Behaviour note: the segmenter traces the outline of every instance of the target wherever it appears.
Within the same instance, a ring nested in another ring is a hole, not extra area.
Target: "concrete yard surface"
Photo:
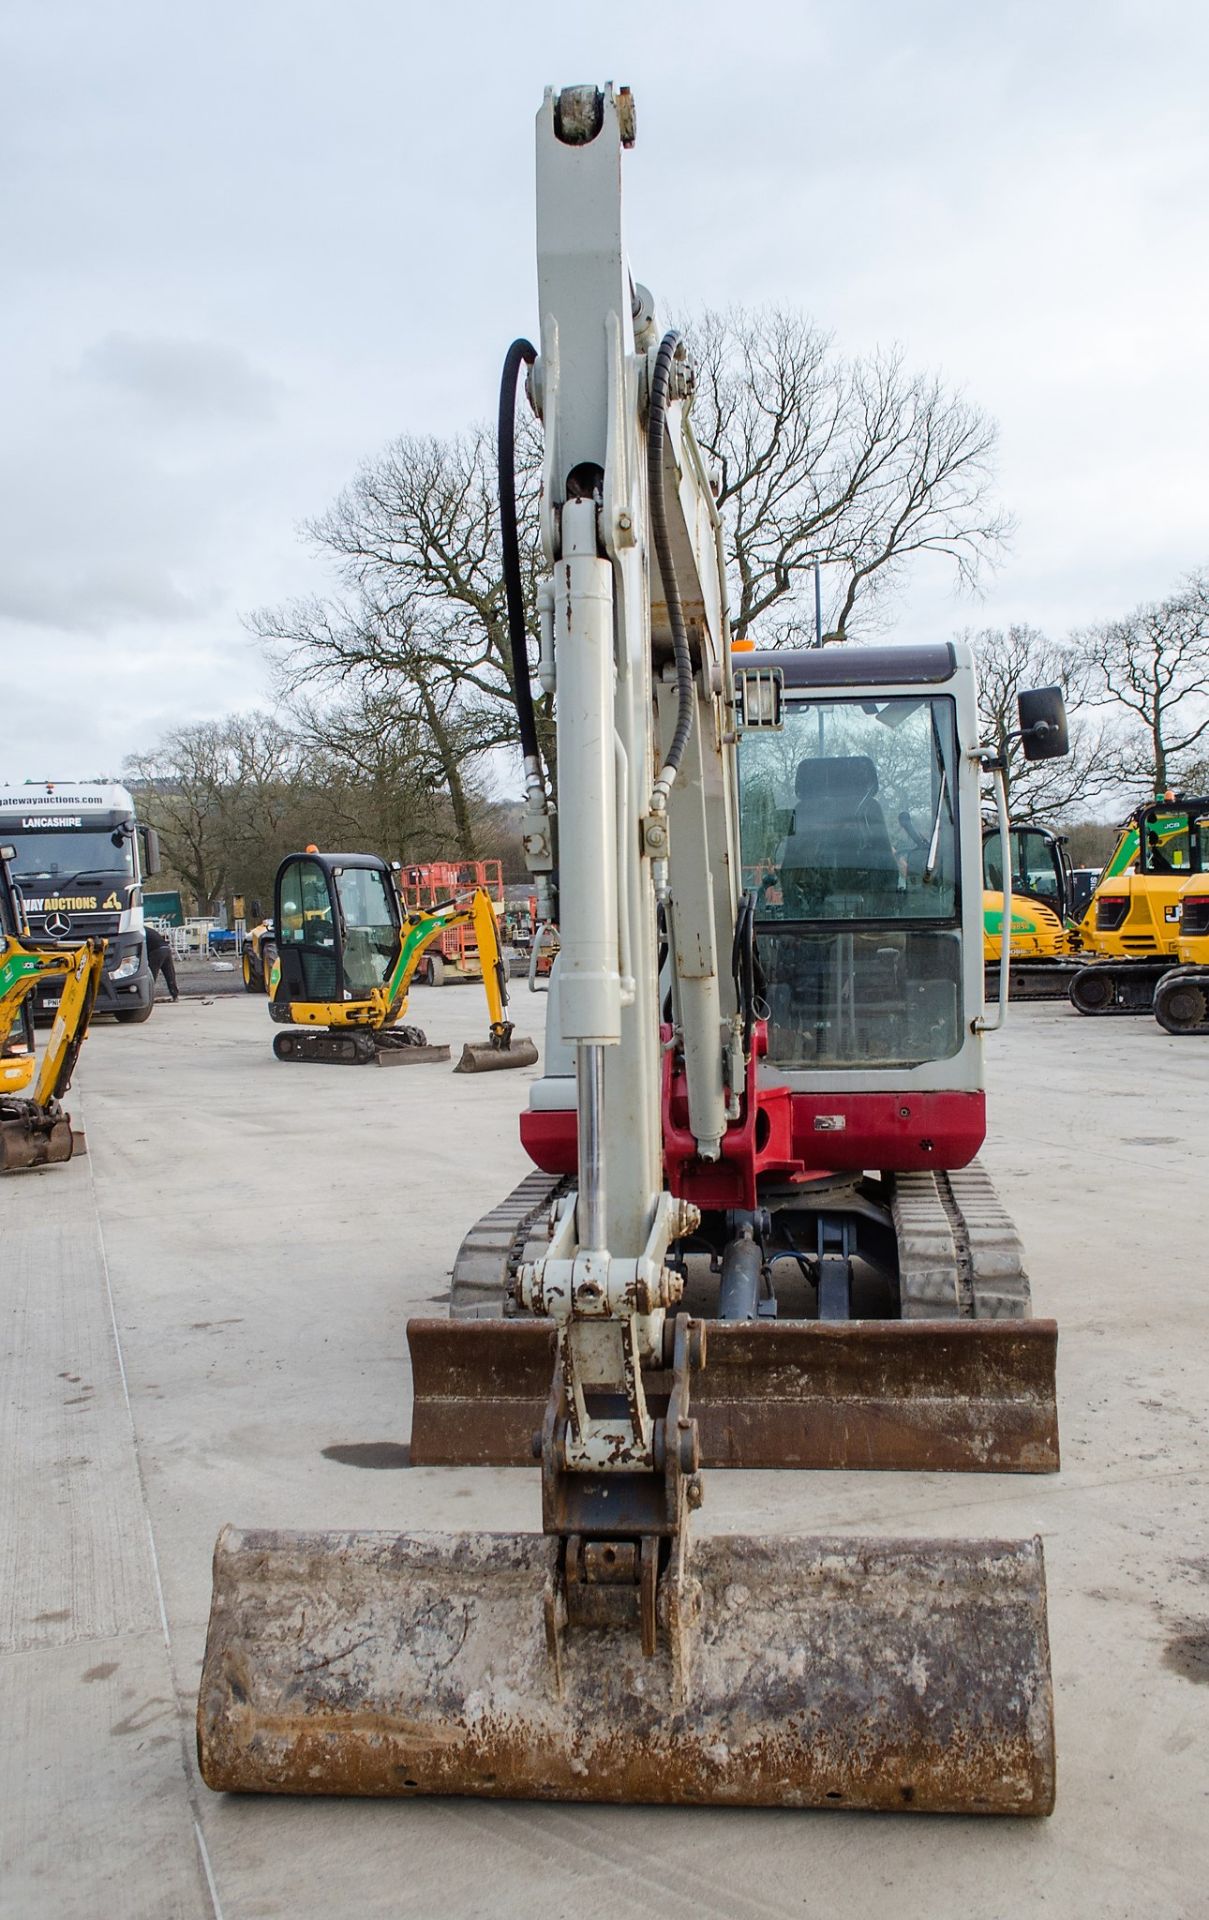
[[[708,1473],[700,1530],[1043,1536],[1047,1555],[1059,1763],[1057,1811],[1049,1821],[431,1801],[355,1802],[219,1798],[199,1782],[191,1728],[209,1603],[210,1557],[219,1527],[538,1528],[537,1472],[410,1469],[407,1316],[442,1311],[461,1234],[528,1171],[515,1124],[534,1070],[465,1078],[440,1065],[358,1069],[278,1064],[263,999],[230,996],[163,1006],[140,1028],[98,1024],[87,1041],[70,1103],[87,1128],[87,1157],[0,1185],[0,1552],[0,1913],[8,1920],[156,1920],[215,1915],[228,1919],[592,1920],[770,1920],[784,1916],[953,1920],[1202,1920],[1209,1912],[1209,1467],[1206,1458],[1209,1043],[1166,1037],[1150,1019],[1081,1020],[1063,1004],[1014,1007],[1008,1032],[989,1039],[991,1137],[983,1157],[1025,1238],[1036,1312],[1058,1318],[1063,1471],[1057,1477]],[[486,1029],[481,993],[461,987],[414,992],[410,1016],[454,1050]],[[517,1026],[539,1038],[544,1005],[516,983]]]

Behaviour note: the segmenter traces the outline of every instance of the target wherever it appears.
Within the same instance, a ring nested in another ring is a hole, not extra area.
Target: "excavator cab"
[[[916,1067],[925,1060],[951,1058],[962,1050],[966,994],[962,963],[957,732],[952,691],[883,691],[911,669],[866,648],[837,660],[838,649],[786,657],[783,731],[744,733],[739,758],[744,883],[756,892],[755,930],[766,987],[769,1066],[794,1071]],[[939,683],[953,672],[949,649],[917,648],[914,666]],[[843,697],[839,673],[850,679],[856,661],[858,673],[882,676],[862,697]],[[790,768],[792,788],[778,794]]]
[[[392,874],[385,861],[374,855],[306,853],[291,855],[280,866],[275,881],[275,915],[281,971],[277,1001],[313,1003],[360,1001],[385,985],[398,954],[402,917]]]
[[[1046,906],[1063,924],[1073,912],[1074,880],[1066,837],[1040,825],[1012,823],[1009,834],[1013,896],[1017,899],[1027,898]],[[1001,893],[1003,884],[1003,857],[1001,836],[997,826],[986,826],[983,837],[984,880],[987,889]]]
[[[1012,822],[1007,837],[1011,890],[1010,967],[1011,996],[1015,999],[1064,999],[1078,962],[1081,939],[1076,926],[1075,883],[1066,837],[1038,824]],[[1004,844],[998,823],[985,822],[983,828],[983,951],[986,970],[986,999],[998,999],[1004,918]]]

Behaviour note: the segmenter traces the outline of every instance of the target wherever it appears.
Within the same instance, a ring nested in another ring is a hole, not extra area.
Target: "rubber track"
[[[1021,1242],[985,1170],[976,1159],[969,1167],[951,1172],[900,1173],[893,1181],[892,1208],[899,1254],[901,1311],[903,1319],[966,1318],[980,1319],[1027,1318],[1032,1308]]]
[[[524,1257],[530,1238],[545,1239],[545,1219],[555,1199],[570,1185],[570,1179],[537,1171],[524,1178],[502,1203],[480,1218],[464,1237],[453,1266],[450,1305],[450,1318],[496,1318],[514,1313],[511,1291],[513,1277]]]
[[[1178,1037],[1209,1034],[1209,967],[1191,966],[1172,970],[1161,979],[1155,990],[1153,1005],[1156,1019],[1166,1031]],[[1165,1017],[1167,999],[1181,989],[1193,987],[1200,992],[1205,1012],[1203,1017],[1191,1024],[1175,1026]]]
[[[1070,997],[1072,1006],[1084,1017],[1138,1016],[1152,1012],[1154,990],[1161,978],[1172,966],[1171,956],[1141,956],[1133,960],[1095,961],[1079,971],[1084,974],[1093,974],[1109,984],[1113,997],[1109,1004],[1091,1007],[1080,1006],[1075,997],[1073,980]]]
[[[1083,963],[1066,960],[1048,962],[1013,959],[1009,979],[1009,1001],[1059,1001],[1067,999],[1072,978]],[[988,1007],[997,1003],[999,995],[999,969],[997,963],[984,970],[984,996]]]
[[[977,1160],[968,1167],[951,1173],[918,1172],[897,1175],[893,1183],[892,1210],[898,1246],[902,1318],[953,1318],[977,1319],[1028,1318],[1032,1307],[1021,1242],[985,1170]],[[493,1318],[514,1313],[510,1282],[533,1241],[533,1258],[545,1237],[545,1219],[554,1201],[570,1186],[570,1179],[535,1172],[522,1181],[502,1203],[479,1220],[465,1236],[454,1263],[450,1305],[451,1318]]]

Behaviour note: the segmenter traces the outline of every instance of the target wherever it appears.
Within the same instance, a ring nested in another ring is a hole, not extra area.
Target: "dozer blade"
[[[1056,1323],[1046,1320],[948,1321],[707,1323],[707,1365],[694,1377],[693,1413],[699,1427],[702,1464],[707,1467],[1038,1472],[1059,1470],[1056,1394]],[[554,1364],[555,1334],[552,1322],[519,1317],[511,1320],[412,1319],[408,1324],[414,1393],[411,1458],[415,1465],[532,1465],[532,1436],[540,1429]],[[654,1411],[662,1412],[672,1376],[644,1375]]]
[[[532,1066],[538,1062],[538,1051],[531,1039],[514,1037],[508,1046],[497,1046],[489,1042],[481,1044],[465,1043],[461,1057],[454,1071],[458,1073],[474,1073],[495,1071]]]
[[[56,1105],[49,1109],[40,1109],[32,1102],[5,1101],[0,1108],[0,1172],[17,1172],[65,1162],[72,1158],[75,1141],[69,1115]]]
[[[644,1660],[635,1630],[573,1628],[561,1637],[561,1690],[546,1646],[546,1600],[555,1580],[557,1545],[541,1535],[239,1532],[228,1528],[216,1545],[213,1601],[197,1719],[201,1775],[214,1790],[384,1796],[438,1794],[552,1800],[1048,1814],[1054,1801],[1054,1749],[1041,1542],[716,1537],[697,1541],[681,1593],[679,1661],[668,1652],[667,1593],[660,1595],[664,1628],[655,1657]]]

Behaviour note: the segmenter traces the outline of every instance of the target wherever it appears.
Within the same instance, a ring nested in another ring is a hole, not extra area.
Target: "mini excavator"
[[[1179,962],[1185,892],[1209,866],[1209,797],[1176,793],[1161,796],[1138,807],[1121,832],[1133,847],[1133,858],[1124,870],[1114,856],[1115,875],[1101,877],[1085,915],[1082,942],[1086,962],[1070,980],[1069,996],[1072,1006],[1083,1015],[1148,1014],[1155,1005],[1157,989]]]
[[[980,780],[994,774],[1001,835],[1009,831],[1002,778],[979,743],[973,657],[945,642],[731,654],[722,523],[690,420],[693,363],[626,266],[619,178],[636,123],[628,89],[548,91],[537,121],[539,350],[518,340],[505,358],[500,410],[500,507],[510,638],[527,788],[524,842],[542,919],[557,921],[561,947],[548,992],[546,1056],[520,1125],[535,1171],[468,1234],[454,1267],[451,1318],[412,1321],[413,1463],[540,1464],[540,1534],[223,1531],[197,1716],[201,1774],[215,1790],[1046,1814],[1054,1802],[1054,1741],[1043,1558],[1040,1540],[689,1534],[714,1467],[1052,1472],[1058,1467],[1054,1323],[1032,1320],[1019,1242],[975,1156],[984,1137],[983,1038],[1007,1013],[1009,955],[994,1015],[984,1013]],[[513,467],[515,393],[523,371],[543,433],[539,682],[556,695],[557,809],[543,775],[530,688]],[[1020,698],[1020,733],[1030,758],[1066,751],[1061,696],[1043,688]]]
[[[1073,915],[1074,878],[1065,836],[1036,822],[1011,822],[1009,829],[1013,910],[1010,919],[1011,994],[1013,999],[1065,999],[1079,965],[1080,937]],[[987,824],[983,826],[985,991],[988,1000],[999,997],[999,965],[1005,922],[1002,897],[1003,845],[997,824]]]
[[[5,845],[0,848],[0,1172],[22,1171],[71,1159],[75,1142],[70,1117],[62,1106],[95,1003],[103,967],[105,941],[93,938],[71,947],[31,938],[9,864],[15,849]],[[32,996],[39,986],[61,983],[59,1001],[39,1066],[34,1043]]]
[[[403,1023],[413,978],[427,947],[451,927],[471,926],[477,943],[489,1013],[488,1038],[483,1045],[466,1044],[455,1072],[474,1073],[532,1066],[539,1058],[532,1041],[516,1036],[508,1015],[507,977],[492,900],[484,888],[420,912],[409,912],[401,903],[393,869],[377,855],[322,853],[313,847],[284,859],[276,874],[274,934],[276,985],[270,977],[269,1015],[286,1029],[273,1040],[278,1059],[356,1065],[444,1061],[450,1058],[449,1046],[431,1046],[421,1028]]]

